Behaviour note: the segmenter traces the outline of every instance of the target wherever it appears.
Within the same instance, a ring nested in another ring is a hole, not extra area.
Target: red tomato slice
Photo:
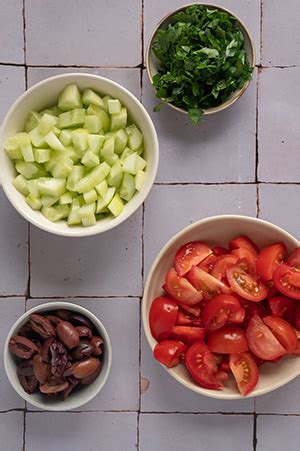
[[[267,315],[267,312],[261,303],[254,302],[250,301],[243,301],[242,304],[245,310],[244,326],[247,327],[252,317],[256,314],[261,318],[262,318]]]
[[[244,319],[245,313],[243,308],[235,297],[231,295],[225,294],[221,294],[216,296],[209,300],[203,310],[202,317],[203,322],[205,329],[211,332],[221,328],[223,326],[228,322],[237,323],[242,323]]]
[[[300,248],[297,248],[291,255],[287,261],[287,263],[288,265],[296,268],[296,269],[300,269]]]
[[[190,283],[195,287],[198,292],[202,293],[204,299],[209,299],[217,294],[222,293],[220,292],[226,293],[231,292],[230,288],[220,281],[206,272],[200,268],[196,266],[191,269],[191,270],[186,276]]]
[[[230,367],[235,379],[239,390],[242,395],[246,396],[253,391],[258,382],[258,377],[259,377],[257,365],[252,357],[249,353],[243,353],[237,354],[230,355],[229,363]]]
[[[273,360],[280,356],[285,355],[286,351],[284,348],[271,331],[264,323],[262,319],[258,315],[254,315],[250,321],[246,332],[246,336],[250,350],[254,354],[258,357],[264,360]]]
[[[270,298],[277,295],[278,294],[278,290],[277,289],[274,285],[273,281],[269,281],[267,284],[268,288],[268,293],[267,297]]]
[[[216,362],[216,358],[209,350],[205,344],[199,342],[194,344],[188,349],[185,360],[186,366],[188,370],[191,375],[199,385],[205,388],[218,390],[223,388],[222,378],[222,374],[218,373],[218,367]]]
[[[176,323],[178,312],[178,306],[170,297],[162,296],[157,298],[152,302],[149,315],[149,319],[151,332],[154,338],[158,341],[164,340],[170,335],[172,328]]]
[[[256,267],[257,273],[261,278],[265,282],[272,280],[273,274],[278,265],[282,264],[283,261],[286,256],[287,252],[286,246],[282,243],[278,243],[264,248],[260,253],[257,258]]]
[[[205,259],[211,254],[212,254],[212,250],[208,246],[207,244],[199,241],[196,241],[187,243],[180,248],[176,254],[175,259],[175,268],[179,276],[184,276],[192,267],[197,265]]]
[[[294,323],[295,321],[295,327],[299,332],[300,330],[300,306],[297,306],[295,312]]]
[[[163,287],[168,294],[175,300],[183,304],[192,305],[196,304],[201,301],[203,297],[201,293],[195,289],[193,285],[189,281],[183,277],[178,276],[174,268],[171,268],[167,274],[165,283]]]
[[[282,296],[275,296],[277,297],[272,297],[268,299],[269,309],[272,315],[276,317],[281,317],[283,318],[291,324],[293,324],[294,320],[295,312],[296,304],[295,306],[295,301],[286,297]]]
[[[257,254],[250,250],[250,249],[243,247],[244,248],[240,248],[232,250],[232,255],[233,255],[238,258],[237,259],[237,263],[239,267],[245,271],[250,274],[254,274],[256,271],[256,264]]]
[[[219,257],[218,257],[213,254],[212,254],[209,256],[203,261],[198,265],[198,267],[205,271],[209,273],[211,272],[214,266],[219,259]]]
[[[223,357],[219,365],[220,370],[221,370],[227,373],[231,373],[231,370],[229,364],[229,356],[225,355],[221,356]]]
[[[205,330],[203,327],[181,326],[174,326],[172,329],[171,338],[175,340],[181,341],[187,345],[189,346],[199,341],[203,342],[205,335]]]
[[[259,249],[258,247],[249,237],[245,236],[238,236],[229,242],[229,247],[231,251],[234,249],[243,248],[247,248],[257,254],[259,253]]]
[[[252,301],[258,302],[266,298],[268,291],[268,287],[250,275],[243,270],[237,265],[227,268],[226,273],[227,278],[231,288],[233,291],[245,299]]]
[[[300,356],[300,340],[298,337],[296,348],[293,355]]]
[[[155,359],[169,368],[173,367],[177,365],[184,359],[185,353],[187,349],[187,346],[181,342],[173,340],[165,340],[158,343],[155,347],[153,352]]]
[[[215,246],[212,250],[214,255],[218,257],[220,257],[224,255],[229,254],[230,252],[229,250],[221,246]]]
[[[207,345],[211,352],[222,354],[234,354],[248,351],[248,346],[244,330],[237,326],[231,325],[226,325],[221,328],[209,334],[207,340]]]
[[[236,256],[229,254],[227,255],[221,256],[217,262],[215,264],[211,272],[211,275],[221,281],[227,284],[226,273],[226,271],[227,267],[232,266],[236,264],[238,259]]]
[[[195,316],[183,310],[179,309],[177,318],[176,323],[177,325],[186,326],[201,326],[202,324],[202,320],[200,316]],[[200,315],[200,310],[199,313]]]
[[[296,348],[297,342],[297,335],[294,328],[286,321],[282,318],[278,317],[268,316],[263,319],[265,324],[269,327],[275,336],[281,344],[285,349],[287,354],[293,354]]]
[[[183,310],[189,314],[194,316],[196,317],[200,317],[201,309],[198,305],[194,305],[192,306],[188,305],[178,302],[178,304]]]
[[[286,265],[281,265],[276,268],[273,275],[273,280],[276,287],[282,294],[291,298],[295,299],[300,300],[300,272],[294,268]]]

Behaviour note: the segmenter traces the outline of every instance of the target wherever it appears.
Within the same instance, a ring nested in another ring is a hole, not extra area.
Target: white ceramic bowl
[[[157,342],[151,335],[149,324],[149,312],[152,301],[158,296],[162,294],[162,286],[167,270],[172,266],[174,257],[179,247],[187,242],[197,240],[206,241],[213,246],[218,245],[226,246],[233,237],[240,235],[246,235],[253,239],[259,246],[265,246],[280,241],[284,242],[290,252],[300,245],[298,241],[286,231],[268,222],[258,219],[244,216],[227,215],[207,218],[199,221],[185,228],[172,238],[162,249],[156,258],[150,270],[145,287],[142,305],[142,315],[144,330],[152,351]],[[286,357],[278,365],[266,364],[259,368],[260,375],[258,385],[248,397],[263,395],[280,387],[292,380],[300,374],[300,357]],[[163,366],[169,374],[186,387],[195,392],[209,397],[226,400],[233,399],[244,399],[239,393],[233,381],[222,391],[216,391],[203,388],[197,385],[190,376],[183,364],[171,369],[167,369]]]
[[[140,207],[146,198],[154,182],[158,166],[159,152],[157,135],[151,119],[145,108],[133,94],[120,85],[108,79],[90,74],[72,73],[51,77],[35,85],[19,97],[11,107],[5,117],[0,130],[0,179],[5,193],[11,203],[23,217],[36,226],[48,232],[60,235],[73,237],[94,235],[111,229],[122,223]],[[13,163],[9,159],[3,149],[7,139],[23,129],[28,113],[33,110],[38,111],[57,103],[59,93],[69,83],[76,83],[80,89],[91,88],[100,93],[110,95],[119,99],[127,108],[131,119],[141,130],[144,137],[145,157],[147,161],[146,180],[141,191],[135,195],[126,205],[122,213],[114,219],[105,219],[98,221],[96,225],[90,227],[68,226],[65,220],[54,223],[45,218],[39,211],[32,210],[25,201],[25,197],[14,188],[12,181],[16,174]]]
[[[4,347],[4,365],[7,376],[14,390],[27,402],[41,409],[51,411],[66,411],[78,408],[82,406],[94,398],[102,389],[110,373],[112,358],[112,350],[109,336],[104,326],[96,316],[86,309],[80,306],[71,303],[63,302],[51,302],[34,307],[22,315],[13,325],[8,334]],[[98,377],[89,385],[83,386],[79,389],[71,394],[66,400],[61,400],[51,399],[44,395],[38,392],[30,395],[25,392],[18,379],[17,372],[17,359],[11,353],[8,346],[11,336],[16,335],[20,327],[29,320],[29,316],[33,313],[37,313],[41,314],[47,312],[56,310],[57,309],[65,309],[79,313],[87,317],[93,324],[99,335],[103,338],[104,344],[104,351],[102,361],[102,370]]]

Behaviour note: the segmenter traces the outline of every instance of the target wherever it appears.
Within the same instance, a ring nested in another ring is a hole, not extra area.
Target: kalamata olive
[[[102,368],[101,361],[100,364],[94,373],[93,372],[90,376],[83,378],[80,380],[81,384],[85,385],[89,385],[90,384],[97,378],[101,371]]]
[[[78,385],[79,381],[75,377],[71,376],[72,377],[68,377],[67,379],[69,383],[69,387],[63,391],[62,395],[63,395],[64,400],[68,397],[75,387]]]
[[[33,360],[31,359],[24,361],[23,362],[19,364],[17,369],[18,375],[29,376],[30,376],[34,375],[33,368]]]
[[[46,339],[50,337],[55,336],[55,330],[53,326],[49,320],[45,317],[37,314],[31,314],[30,317],[30,324],[33,330],[42,338],[46,340]]]
[[[92,357],[86,359],[79,362],[75,367],[73,371],[73,376],[77,378],[77,379],[81,379],[86,378],[91,375],[97,370],[100,365],[100,361],[96,358]]]
[[[97,336],[93,336],[90,341],[94,349],[94,356],[98,356],[102,354],[103,350],[102,351],[103,340],[101,337]]]
[[[22,359],[30,359],[39,349],[35,343],[25,337],[19,336],[12,336],[9,341],[9,350],[18,357]]]
[[[69,361],[68,361],[65,368],[63,375],[63,377],[69,377],[73,375],[73,371],[76,365],[76,363],[74,363],[74,364]]]
[[[62,319],[57,316],[53,315],[47,315],[46,317],[51,323],[54,327],[56,327],[58,323],[62,321]]]
[[[67,351],[63,344],[57,340],[55,340],[51,343],[50,347],[51,361],[50,359],[51,371],[52,375],[58,377],[62,376],[68,361]]]
[[[39,383],[44,384],[49,379],[50,375],[50,365],[47,363],[43,362],[42,358],[40,354],[36,354],[33,358],[33,372],[35,376]]]
[[[30,394],[34,393],[38,386],[38,382],[36,378],[33,373],[33,365],[32,360],[27,360],[29,361],[23,362],[17,367],[17,373],[19,381],[25,392],[29,393]]]
[[[68,349],[72,349],[79,345],[79,336],[78,332],[75,328],[70,322],[66,321],[61,321],[57,326],[56,331],[58,336],[63,343]]]
[[[29,322],[28,322],[19,328],[17,335],[26,337],[27,338],[31,340],[36,340],[40,338],[38,334],[37,333],[33,331]]]
[[[59,309],[54,312],[54,315],[59,317],[60,318],[65,321],[70,317],[71,313],[70,311],[63,309]]]
[[[80,360],[84,358],[86,358],[92,356],[94,349],[90,342],[87,340],[80,340],[79,345],[71,351],[71,353],[72,357],[76,360]]]
[[[50,362],[51,355],[50,354],[50,347],[53,342],[56,339],[53,337],[49,337],[44,343],[41,350],[41,355],[44,362]]]
[[[80,339],[82,337],[92,338],[92,331],[89,327],[85,326],[77,326],[74,328],[78,331]]]
[[[70,322],[75,326],[85,326],[93,330],[93,325],[89,319],[82,315],[77,313],[73,313],[69,316],[68,321]]]
[[[52,394],[60,392],[62,392],[67,389],[69,385],[68,381],[62,381],[64,380],[55,382],[51,381],[44,384],[40,384],[40,391],[43,393],[48,394]]]

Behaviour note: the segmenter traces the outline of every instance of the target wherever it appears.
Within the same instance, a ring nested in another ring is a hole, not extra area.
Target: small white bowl
[[[106,78],[90,74],[72,73],[55,76],[36,84],[19,97],[12,105],[5,117],[0,130],[0,178],[5,193],[11,203],[22,216],[34,225],[48,232],[59,235],[74,237],[90,236],[110,230],[120,224],[132,215],[143,203],[151,189],[154,182],[157,170],[159,157],[159,151],[157,135],[152,120],[144,107],[134,95],[122,86]],[[117,217],[112,219],[108,218],[97,221],[96,225],[88,227],[75,226],[69,227],[66,221],[60,221],[53,223],[43,216],[41,212],[35,211],[26,203],[24,195],[18,192],[12,183],[16,173],[14,166],[7,156],[4,147],[6,139],[23,130],[26,118],[30,111],[38,111],[57,104],[58,96],[64,87],[71,83],[76,83],[80,89],[91,88],[102,94],[108,94],[118,99],[127,107],[129,116],[142,132],[144,137],[145,158],[147,162],[146,172],[147,176],[143,188],[126,204],[122,213]]]
[[[287,246],[288,252],[299,246],[299,242],[290,234],[277,226],[262,220],[244,216],[228,215],[207,218],[199,221],[183,229],[170,240],[162,249],[156,258],[151,268],[146,282],[142,304],[142,317],[144,329],[149,345],[153,351],[157,341],[152,337],[149,325],[149,310],[154,299],[162,294],[162,286],[167,271],[173,264],[174,257],[179,247],[187,242],[197,240],[205,241],[213,246],[217,245],[226,246],[233,237],[240,235],[247,235],[260,246],[264,246],[281,241]],[[259,383],[248,397],[260,396],[281,387],[300,375],[300,357],[285,357],[278,365],[266,364],[259,368]],[[210,390],[198,386],[191,377],[182,363],[175,368],[169,369],[163,366],[170,375],[187,388],[199,394],[222,400],[244,399],[239,393],[233,380],[221,391]]]
[[[106,382],[110,372],[112,359],[112,349],[109,336],[104,326],[96,316],[86,309],[80,306],[71,303],[63,302],[51,302],[32,308],[21,316],[13,325],[8,334],[4,347],[4,365],[7,377],[15,391],[27,402],[41,409],[51,411],[67,411],[78,408],[90,401],[101,391]],[[85,316],[91,321],[98,333],[102,338],[104,342],[104,351],[102,361],[102,369],[98,377],[89,385],[83,386],[75,392],[71,393],[69,397],[65,400],[50,399],[45,395],[39,392],[32,394],[26,393],[19,382],[17,374],[17,360],[9,350],[9,341],[12,335],[16,335],[20,327],[28,321],[31,314],[34,313],[42,314],[46,312],[57,310],[58,309],[64,309],[79,313]]]

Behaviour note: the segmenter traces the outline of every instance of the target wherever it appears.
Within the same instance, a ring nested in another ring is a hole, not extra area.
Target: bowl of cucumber
[[[75,237],[93,235],[107,231],[122,223],[141,206],[151,189],[157,172],[159,153],[157,134],[149,114],[136,97],[122,86],[106,78],[90,74],[74,73],[51,77],[35,85],[18,98],[8,111],[0,130],[0,178],[3,189],[10,202],[21,215],[34,225],[48,232],[59,235]]]

